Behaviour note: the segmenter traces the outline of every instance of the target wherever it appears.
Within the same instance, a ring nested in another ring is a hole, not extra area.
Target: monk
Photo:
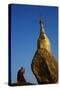
[[[18,72],[17,75],[17,83],[26,83],[26,81],[24,77],[25,69],[22,67],[21,67]]]

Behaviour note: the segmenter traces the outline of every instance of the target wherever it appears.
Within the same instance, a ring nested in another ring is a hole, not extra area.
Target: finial
[[[39,21],[40,25],[40,33],[44,33],[44,27],[42,18],[40,18],[40,23]]]
[[[41,17],[40,20],[40,27],[43,28],[43,21]]]
[[[43,20],[41,16],[39,23],[41,24],[39,25],[43,24]]]

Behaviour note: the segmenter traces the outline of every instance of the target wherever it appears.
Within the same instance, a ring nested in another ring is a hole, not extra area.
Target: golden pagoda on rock
[[[33,57],[31,66],[33,73],[35,76],[39,84],[53,83],[56,83],[58,80],[58,66],[57,62],[52,54],[50,43],[50,42],[46,34],[45,35],[44,27],[42,19],[40,21],[40,33],[37,43],[37,51],[35,53],[34,57]]]

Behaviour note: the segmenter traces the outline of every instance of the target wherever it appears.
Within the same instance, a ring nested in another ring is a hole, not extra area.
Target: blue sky
[[[31,70],[31,65],[32,59],[34,55],[36,50],[37,50],[37,40],[39,36],[40,31],[40,27],[39,22],[41,16],[44,22],[44,25],[45,31],[51,43],[51,45],[52,51],[56,59],[58,59],[58,8],[56,7],[39,6],[26,5],[14,4],[12,5],[11,6],[11,79],[12,83],[16,82],[17,74],[17,72],[22,65],[25,69],[25,77],[28,83],[29,82],[36,83],[37,85],[37,82]]]

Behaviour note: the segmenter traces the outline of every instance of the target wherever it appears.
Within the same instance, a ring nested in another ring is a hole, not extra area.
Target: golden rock
[[[58,80],[58,66],[57,62],[52,53],[51,50],[50,42],[44,31],[43,23],[41,19],[40,24],[40,35],[38,39],[37,51],[35,53],[34,57],[33,57],[31,66],[33,73],[35,76],[39,84],[53,83],[56,83]]]

